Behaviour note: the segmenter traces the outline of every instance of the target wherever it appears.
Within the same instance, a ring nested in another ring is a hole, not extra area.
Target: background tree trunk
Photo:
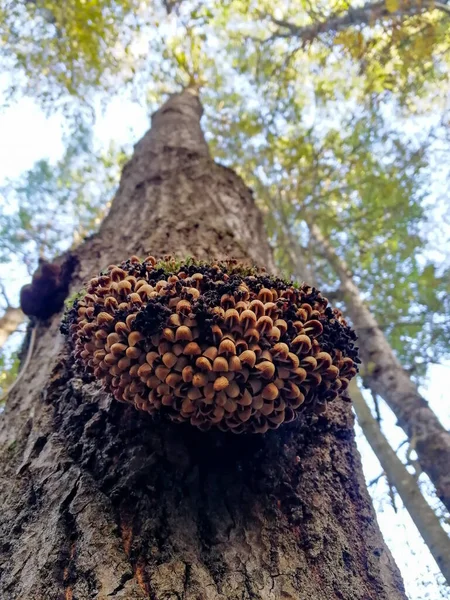
[[[8,339],[17,329],[21,323],[25,320],[25,316],[20,308],[8,306],[3,314],[0,318],[0,347],[1,349]]]
[[[315,600],[405,600],[400,575],[382,539],[366,489],[354,440],[351,407],[344,399],[333,402],[328,415],[307,429],[296,422],[264,435],[240,436],[210,432],[153,420],[147,414],[114,401],[94,384],[84,384],[73,372],[65,344],[58,332],[60,314],[40,326],[32,362],[8,402],[1,424],[0,512],[0,595],[7,600],[19,598],[28,600],[109,598],[170,600],[268,599]],[[150,132],[137,144],[133,158],[125,168],[117,196],[99,233],[77,249],[78,268],[73,278],[72,292],[80,288],[83,281],[108,265],[134,254],[194,254],[201,258],[235,256],[274,268],[261,217],[247,188],[233,172],[212,162],[199,126],[201,108],[197,96],[188,90],[171,98],[154,116]]]
[[[450,585],[450,539],[441,524],[438,518],[423,496],[417,483],[413,476],[406,468],[393,450],[384,436],[377,421],[372,414],[355,379],[350,383],[349,391],[359,423],[372,449],[376,455],[389,482],[395,488],[446,580]]]
[[[310,232],[319,250],[326,258],[340,279],[340,288],[348,314],[358,335],[358,344],[364,367],[363,377],[372,391],[382,396],[396,416],[399,424],[405,432],[418,457],[419,463],[436,488],[437,494],[450,512],[450,433],[442,425],[439,420],[399,362],[377,322],[367,306],[363,301],[348,269],[316,225],[310,224]]]

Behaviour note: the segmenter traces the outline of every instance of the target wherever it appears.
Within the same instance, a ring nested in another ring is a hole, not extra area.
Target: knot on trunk
[[[77,263],[76,257],[69,253],[61,264],[53,263],[40,259],[37,270],[33,274],[31,283],[22,287],[20,293],[20,306],[25,315],[34,317],[41,320],[45,320],[63,308],[64,301],[67,296],[72,275]]]

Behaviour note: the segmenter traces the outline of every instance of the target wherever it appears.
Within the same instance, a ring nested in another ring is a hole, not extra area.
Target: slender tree
[[[372,414],[357,383],[353,380],[350,384],[349,391],[358,420],[365,436],[380,462],[390,484],[395,487],[410,515],[446,580],[450,583],[450,540],[436,515],[423,496],[416,481],[403,464],[384,436],[377,421]]]
[[[330,404],[328,414],[306,428],[297,422],[265,434],[237,436],[154,420],[147,414],[117,402],[92,382],[87,384],[72,370],[70,349],[59,334],[60,313],[39,324],[32,359],[25,374],[9,399],[1,423],[0,591],[3,599],[91,598],[278,599],[285,599],[405,600],[405,594],[399,573],[379,531],[364,481],[354,440],[351,404],[340,398]],[[153,116],[152,128],[136,146],[134,155],[123,171],[120,187],[99,233],[83,243],[72,255],[71,292],[107,265],[135,254],[155,253],[245,259],[274,268],[261,217],[245,184],[230,170],[212,162],[200,128],[201,105],[192,89],[171,97]]]
[[[10,335],[16,331],[19,326],[24,320],[24,315],[20,308],[14,307],[8,305],[5,310],[3,314],[0,318],[0,348],[2,348],[5,343],[8,339]]]
[[[399,424],[404,430],[417,454],[421,466],[435,486],[438,496],[450,511],[450,475],[448,467],[450,463],[450,433],[446,430],[399,362],[376,320],[363,300],[348,268],[338,256],[317,225],[310,223],[310,232],[318,249],[326,258],[340,279],[340,290],[348,313],[358,334],[360,351],[364,364],[364,379],[373,391],[383,397],[396,416]]]

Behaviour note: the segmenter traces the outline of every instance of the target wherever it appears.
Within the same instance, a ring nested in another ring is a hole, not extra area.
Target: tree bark
[[[351,381],[349,388],[350,394],[358,421],[368,442],[376,455],[389,482],[396,490],[447,582],[450,583],[450,539],[441,524],[438,518],[423,496],[414,478],[408,471],[389,444],[381,431],[378,423],[372,414],[355,380]]]
[[[346,11],[332,14],[322,21],[318,21],[310,25],[299,26],[292,22],[270,16],[270,20],[281,29],[270,36],[276,38],[285,38],[294,37],[310,43],[323,34],[337,33],[350,27],[357,27],[372,26],[381,21],[389,19],[403,19],[423,13],[435,10],[450,14],[450,7],[442,2],[419,0],[399,1],[397,10],[388,10],[385,0],[378,2],[368,2],[361,6],[351,7]]]
[[[334,400],[328,415],[306,429],[296,422],[264,435],[237,436],[164,422],[114,400],[94,383],[86,384],[72,371],[69,351],[58,331],[60,314],[46,322],[38,325],[37,345],[26,375],[10,397],[1,423],[0,548],[0,596],[6,599],[90,599],[218,600],[227,599],[406,600],[400,575],[382,539],[366,489],[355,444],[350,403]],[[73,278],[72,291],[105,266],[134,254],[194,254],[199,258],[235,256],[274,268],[259,212],[248,189],[232,171],[212,162],[200,128],[201,105],[195,94],[188,90],[172,97],[153,117],[151,131],[136,145],[134,156],[124,170],[120,187],[109,214],[99,232],[76,250],[79,267]]]
[[[436,488],[437,494],[446,507],[450,512],[450,434],[443,426],[400,364],[376,320],[363,300],[347,266],[341,260],[331,245],[316,225],[310,223],[310,232],[320,251],[327,259],[341,281],[341,290],[349,316],[358,335],[358,344],[364,367],[364,379],[373,391],[383,397],[396,416],[399,424],[404,430],[417,454],[421,466]]]
[[[20,308],[8,306],[0,319],[0,347],[1,349],[12,333],[16,331],[18,327],[25,319],[24,315]]]

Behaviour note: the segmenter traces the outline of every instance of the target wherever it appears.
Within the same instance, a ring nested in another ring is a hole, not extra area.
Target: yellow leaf
[[[346,40],[346,32],[344,31],[340,31],[335,35],[333,43],[336,45],[344,45]]]
[[[385,2],[386,8],[388,12],[392,13],[396,12],[399,8],[399,4],[400,4],[399,0],[385,0]]]
[[[357,59],[361,57],[364,52],[365,48],[365,43],[364,38],[361,32],[350,30],[340,32],[335,36],[333,44],[337,45],[341,45],[345,47],[350,53],[353,58]]]
[[[431,56],[433,49],[433,43],[432,36],[426,37],[419,34],[413,41],[412,47],[415,53],[418,57],[423,59],[428,58]]]

